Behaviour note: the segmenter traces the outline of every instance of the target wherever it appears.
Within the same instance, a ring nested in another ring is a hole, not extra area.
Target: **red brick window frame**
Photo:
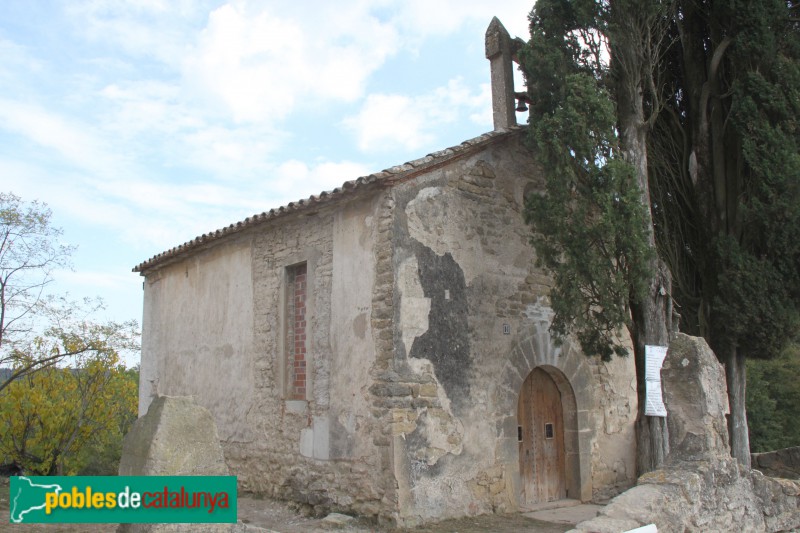
[[[306,320],[307,316],[308,276],[306,262],[287,267],[286,319],[285,344],[287,399],[296,400],[305,400],[307,391],[307,339],[308,325]]]

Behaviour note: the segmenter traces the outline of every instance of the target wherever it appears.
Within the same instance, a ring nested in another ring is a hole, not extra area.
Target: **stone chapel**
[[[144,277],[144,305],[139,413],[144,414],[155,395],[191,395],[214,414],[228,466],[243,489],[333,510],[376,516],[407,525],[452,517],[522,509],[536,503],[561,499],[604,500],[634,485],[636,396],[633,358],[604,362],[583,353],[574,341],[556,345],[549,333],[551,279],[538,268],[523,215],[524,196],[543,189],[543,177],[515,115],[516,97],[512,74],[515,43],[495,17],[486,33],[486,54],[491,66],[494,130],[456,146],[345,183],[340,187],[245,219],[161,253],[134,268]]]

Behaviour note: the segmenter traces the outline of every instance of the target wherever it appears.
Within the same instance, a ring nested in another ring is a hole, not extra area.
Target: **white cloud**
[[[361,110],[358,115],[345,119],[344,125],[355,132],[359,148],[364,151],[390,150],[395,148],[397,143],[406,149],[413,150],[431,141],[433,137],[430,133],[425,133],[425,120],[424,111],[409,97],[402,95],[373,94],[368,96]]]
[[[202,21],[207,11],[206,3],[193,0],[72,0],[66,4],[66,12],[73,24],[74,30],[90,42],[99,43],[105,47],[112,46],[120,49],[130,56],[137,58],[148,57],[167,64],[175,65],[179,64],[184,52],[186,41],[191,35],[195,26]]]
[[[372,170],[362,164],[346,161],[325,161],[310,165],[294,159],[272,166],[258,179],[248,180],[240,179],[230,182],[202,182],[186,183],[166,182],[144,178],[72,179],[54,182],[43,199],[57,212],[110,231],[117,235],[120,242],[156,252],[164,250],[203,234],[223,227],[249,216],[338,187],[344,182],[367,174]]]
[[[317,195],[321,192],[328,191],[340,186],[345,182],[367,175],[373,170],[361,164],[349,161],[335,162],[324,162],[309,166],[304,162],[296,160],[289,160],[276,167],[275,176],[270,188],[272,194],[283,204],[287,202],[307,198],[311,195]]]
[[[70,5],[72,16],[84,22],[91,40],[114,43],[133,55],[153,57],[163,65],[153,65],[132,79],[114,79],[98,92],[109,105],[103,117],[103,128],[126,141],[125,152],[131,158],[155,158],[170,155],[161,165],[193,167],[226,180],[238,176],[251,178],[271,167],[271,160],[289,136],[280,132],[294,128],[288,121],[298,106],[327,109],[339,102],[352,102],[364,97],[368,80],[386,60],[414,39],[451,33],[469,22],[481,30],[496,13],[511,30],[527,27],[528,2],[513,1],[497,7],[478,0],[407,1],[387,0],[350,2],[345,9],[331,2],[288,3],[235,0],[209,10],[207,2],[150,0],[146,2],[91,0]],[[435,140],[435,126],[456,121],[452,108],[472,122],[490,127],[490,102],[486,86],[478,92],[462,83],[460,87],[449,86],[426,96],[411,96],[400,92],[368,94],[358,115],[345,119],[345,124],[355,132],[360,149],[374,151],[397,144],[412,151]],[[154,79],[152,69],[160,69],[165,75]]]
[[[114,130],[117,135],[122,135],[129,138],[141,134],[151,133],[155,130],[161,132],[174,133],[186,127],[197,127],[201,122],[185,109],[179,108],[180,90],[176,85],[158,80],[145,79],[141,81],[119,82],[108,84],[100,90],[98,95],[105,99],[111,109],[112,116],[108,117],[104,124],[105,128]]]
[[[104,87],[100,92],[109,109],[104,115],[103,128],[113,133],[118,144],[125,146],[125,151],[139,159],[157,159],[163,168],[190,167],[224,180],[248,179],[270,168],[270,159],[288,136],[268,124],[233,124],[214,118],[184,99],[181,87],[151,79],[138,82],[116,83]]]
[[[209,221],[233,221],[244,208],[255,212],[332,188],[375,169],[350,161],[305,163],[295,159],[282,162],[275,156],[290,139],[292,125],[287,120],[301,102],[321,107],[363,99],[369,79],[410,37],[451,33],[467,22],[487,24],[492,14],[517,9],[517,3],[498,9],[473,0],[465,3],[382,0],[378,2],[355,1],[344,8],[331,2],[289,3],[236,0],[209,10],[207,2],[152,0],[91,0],[66,4],[72,22],[93,45],[83,64],[106,65],[109,70],[69,71],[66,75],[90,90],[68,101],[31,91],[26,100],[0,99],[0,127],[48,149],[70,164],[54,174],[6,156],[3,166],[13,167],[46,186],[53,205],[85,221],[117,227],[127,239],[173,244],[177,227],[209,229]],[[487,85],[473,87],[456,78],[427,94],[412,96],[400,90],[367,95],[357,114],[344,120],[363,151],[416,150],[436,140],[438,128],[465,119],[489,127],[491,111]],[[38,69],[55,66],[30,55],[26,47],[2,40],[0,47]],[[21,61],[5,62],[11,73],[23,68]],[[188,167],[200,170],[198,177],[185,176]],[[89,102],[93,107],[81,117],[81,107]]]
[[[442,125],[454,123],[463,116],[468,116],[473,122],[487,126],[491,126],[491,104],[488,85],[482,85],[476,95],[466,86],[459,77],[427,94],[413,97],[397,94],[372,94],[368,96],[359,113],[344,120],[345,127],[354,132],[360,149],[364,151],[382,151],[395,150],[398,145],[407,150],[415,150],[436,140],[436,132]]]
[[[41,106],[11,99],[0,98],[0,128],[22,136],[39,145],[53,151],[75,167],[99,173],[106,173],[118,167],[119,160],[105,149],[105,142],[89,128],[66,116],[49,111]]]
[[[517,36],[527,40],[528,36],[528,16],[534,4],[533,0],[505,0],[501,2],[487,2],[483,0],[398,0],[396,21],[407,33],[425,36],[434,35],[446,35],[454,32],[470,21],[478,23],[479,27],[485,29],[493,17],[497,16],[512,36]]]
[[[263,176],[273,165],[273,158],[285,139],[287,134],[257,125],[246,127],[231,127],[223,125],[209,124],[188,133],[172,141],[180,146],[176,153],[176,162],[201,169],[209,173],[216,179],[225,181],[248,180]]]
[[[387,160],[377,168],[400,162],[399,151],[429,148],[448,130],[449,139],[462,138],[473,124],[491,128],[491,108],[488,87],[479,76],[489,68],[483,57],[483,31],[496,14],[512,34],[526,37],[529,0],[494,3],[478,0],[349,0],[345,4],[319,0],[292,2],[269,0],[69,0],[44,7],[23,1],[0,22],[0,180],[3,189],[47,202],[70,240],[82,245],[75,259],[87,270],[65,276],[63,283],[81,288],[76,292],[119,296],[120,317],[142,302],[137,278],[129,295],[125,275],[132,264],[192,238],[255,214],[335,187],[377,169],[351,149],[355,143],[363,150],[384,152]],[[444,68],[433,73],[425,60],[423,80],[411,73],[420,50],[434,55]],[[458,74],[479,77],[477,82],[454,79],[447,67],[466,65]],[[352,113],[344,122],[354,137],[335,138],[344,113]],[[467,43],[469,50],[452,51],[452,42]],[[102,261],[94,262],[91,254],[102,254]]]
[[[41,61],[31,54],[27,48],[10,40],[4,39],[0,36],[0,78],[7,82],[12,83],[17,82],[14,78],[18,77],[20,71],[25,72],[40,72],[43,67]]]
[[[469,118],[474,123],[486,127],[487,130],[492,128],[493,121],[491,95],[491,87],[489,83],[485,83],[480,85],[480,93],[473,97],[472,104],[473,112],[469,114]]]
[[[183,62],[183,73],[189,87],[206,105],[213,104],[227,111],[237,123],[256,122],[277,122],[289,115],[297,103],[307,99],[322,101],[352,101],[362,95],[368,76],[384,63],[386,58],[398,49],[396,29],[372,16],[366,7],[350,6],[346,10],[334,3],[321,3],[312,7],[303,4],[281,11],[248,2],[228,3],[211,12],[207,25]]]

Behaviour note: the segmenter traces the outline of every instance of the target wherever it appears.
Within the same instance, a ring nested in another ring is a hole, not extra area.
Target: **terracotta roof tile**
[[[259,214],[255,214],[243,220],[201,236],[156,255],[134,267],[132,271],[142,273],[154,267],[171,262],[206,244],[264,222],[284,216],[294,212],[301,211],[336,201],[361,189],[377,185],[389,185],[401,181],[409,175],[415,175],[429,166],[435,166],[460,155],[470,149],[495,142],[508,135],[523,129],[523,126],[501,132],[493,131],[463,142],[456,146],[432,153],[426,156],[382,171],[345,182],[339,187],[313,195],[306,199],[301,199]]]

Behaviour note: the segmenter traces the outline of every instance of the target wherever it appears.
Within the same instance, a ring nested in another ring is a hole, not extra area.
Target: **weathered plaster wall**
[[[634,424],[638,406],[634,363],[631,347],[631,355],[625,359],[617,357],[606,363],[596,358],[586,358],[594,377],[595,427],[596,435],[591,450],[592,480],[592,501],[604,502],[632,486],[636,479],[635,451],[636,447]]]
[[[564,406],[572,406],[567,422],[568,496],[585,500],[609,496],[633,483],[633,421],[636,409],[632,360],[604,363],[586,357],[568,342],[559,348],[548,335],[550,279],[537,269],[522,215],[524,192],[542,187],[541,177],[520,135],[508,135],[384,189],[356,193],[317,211],[288,215],[224,239],[186,259],[146,273],[142,406],[149,401],[148,379],[162,394],[193,395],[216,416],[228,464],[245,489],[303,502],[322,511],[335,508],[388,517],[410,524],[420,521],[518,508],[520,488],[516,414],[521,383],[534,368],[541,367],[557,382]],[[308,264],[307,398],[285,400],[283,345],[286,268],[303,261]]]
[[[226,457],[245,488],[318,506],[318,511],[330,508],[348,509],[367,514],[378,514],[381,499],[379,454],[372,442],[373,432],[378,430],[371,415],[367,375],[374,363],[375,354],[371,321],[376,246],[375,221],[380,204],[380,196],[356,199],[310,216],[301,216],[283,221],[278,229],[258,233],[254,243],[255,327],[258,352],[256,402],[247,420],[259,437],[251,441],[225,443]],[[303,261],[308,263],[310,299],[307,314],[310,332],[306,365],[311,382],[305,401],[286,401],[281,394],[282,326],[280,315],[285,267]]]
[[[255,228],[232,242],[223,241],[186,264],[197,264],[196,296],[191,300],[182,262],[149,275],[160,278],[146,295],[145,334],[150,349],[142,359],[155,361],[142,375],[158,375],[161,394],[193,394],[216,415],[227,463],[243,488],[309,504],[321,512],[330,508],[347,509],[366,514],[379,514],[384,493],[381,472],[389,467],[372,437],[380,434],[369,388],[369,374],[375,364],[375,342],[372,317],[377,254],[387,246],[378,247],[377,222],[382,206],[380,193],[358,196],[316,212],[294,215]],[[307,391],[305,400],[287,400],[285,392],[284,331],[286,267],[305,261],[308,268],[307,325]],[[236,341],[243,347],[227,356],[224,347]],[[175,379],[175,371],[182,368],[192,369]],[[196,353],[202,346],[220,347]],[[227,359],[219,362],[220,353]]]
[[[568,453],[573,466],[572,496],[586,500],[630,486],[634,481],[633,425],[636,409],[632,360],[621,360],[607,364],[586,358],[576,350],[556,348],[547,333],[549,280],[537,268],[522,215],[523,191],[542,187],[541,175],[520,137],[509,136],[503,141],[391,189],[395,204],[393,265],[396,275],[394,349],[393,359],[372,390],[391,411],[393,467],[397,481],[398,519],[408,524],[451,516],[517,509],[520,484],[516,420],[518,394],[524,378],[535,366],[546,365],[565,382],[572,381],[577,409],[573,423],[576,433]]]
[[[253,291],[251,269],[251,236],[242,236],[157,271],[148,275],[145,282],[142,355],[139,412],[143,416],[156,392],[172,396],[194,395],[198,403],[215,413],[221,439],[252,439],[252,428],[246,423],[246,416],[252,404],[255,389],[254,370],[255,352],[253,342]]]
[[[330,458],[345,459],[367,455],[373,452],[370,433],[363,430],[371,427],[369,384],[371,367],[375,359],[375,349],[371,324],[371,304],[375,273],[375,230],[376,201],[354,202],[334,215],[333,236],[332,278],[330,339],[332,356],[329,373],[330,406],[327,415],[330,438]]]

